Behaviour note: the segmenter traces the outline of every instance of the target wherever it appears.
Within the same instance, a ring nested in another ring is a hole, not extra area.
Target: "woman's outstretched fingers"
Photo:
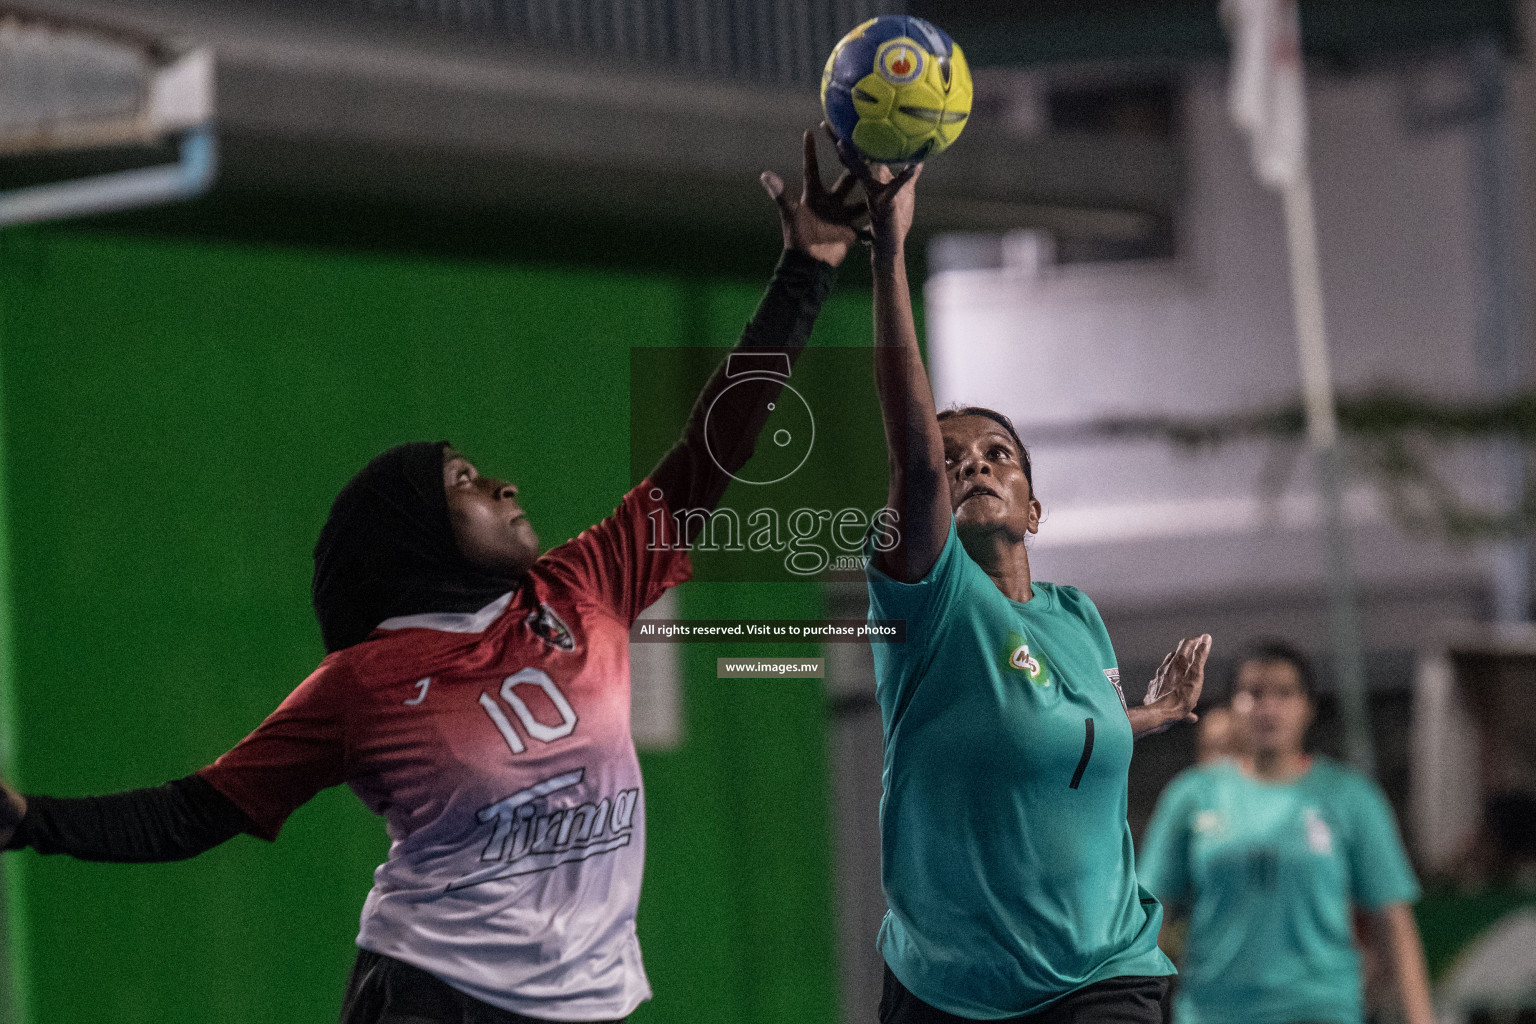
[[[851,144],[839,138],[824,124],[828,135],[831,139],[838,154],[840,163],[868,188],[872,184],[880,184],[889,180],[889,172],[885,165],[871,163]],[[881,178],[882,170],[886,176]]]
[[[808,203],[824,217],[843,223],[849,223],[867,213],[867,204],[863,202],[848,203],[844,201],[858,181],[851,171],[844,169],[830,190],[825,187],[820,171],[815,134],[808,129],[804,134],[804,189],[802,201]]]
[[[849,172],[861,179],[866,176],[867,166],[863,161],[857,158],[857,154],[834,133],[831,127],[827,122],[823,121],[820,126],[833,145],[840,161]]]
[[[1175,645],[1168,655],[1170,675],[1181,672],[1185,661],[1185,655],[1186,639],[1181,638]]]
[[[909,165],[898,175],[893,179],[892,183],[894,187],[899,188],[905,185],[910,181],[916,180],[922,172],[924,164],[920,163]]]
[[[1149,705],[1155,703],[1162,695],[1167,686],[1170,667],[1173,661],[1174,655],[1172,651],[1165,655],[1148,687],[1143,699],[1143,705]]]
[[[847,204],[845,190],[840,196],[829,193],[821,177],[815,132],[807,130],[802,135],[803,175],[801,190],[797,193],[788,190],[783,179],[775,171],[764,170],[759,177],[763,187],[779,208],[785,249],[799,251],[833,266],[839,265],[851,247],[859,240],[858,225],[865,212],[864,204]],[[856,181],[848,171],[849,187]]]
[[[1202,670],[1211,651],[1213,644],[1213,637],[1209,634],[1203,634],[1196,640],[1197,646],[1196,650],[1198,661],[1198,665]]]
[[[1188,695],[1187,701],[1190,711],[1185,721],[1193,722],[1199,720],[1192,710],[1198,703],[1203,687],[1203,673],[1213,642],[1212,637],[1208,634],[1203,634],[1191,640],[1190,664],[1186,672],[1186,683]]]
[[[784,194],[784,184],[781,178],[773,171],[764,170],[760,176],[760,180],[768,194],[781,208],[787,210],[788,201]]]
[[[814,133],[809,129],[803,132],[803,188],[807,196],[825,193],[819,168],[819,161]]]

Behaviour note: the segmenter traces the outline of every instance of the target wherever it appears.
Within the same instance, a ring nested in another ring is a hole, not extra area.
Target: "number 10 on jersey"
[[[499,691],[500,699],[509,706],[531,739],[548,743],[572,734],[577,724],[577,717],[569,702],[549,675],[540,669],[526,668],[506,678]],[[499,704],[489,693],[482,692],[479,697],[479,703],[491,719],[513,753],[518,754],[527,750],[524,742]],[[517,692],[517,688],[523,684],[541,688],[562,717],[558,725],[547,725],[537,720]]]

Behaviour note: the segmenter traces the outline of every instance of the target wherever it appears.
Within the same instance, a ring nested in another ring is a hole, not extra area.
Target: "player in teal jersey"
[[[884,726],[882,874],[888,909],[878,940],[887,966],[881,1024],[948,1024],[965,1020],[1145,1024],[1163,1021],[1170,963],[1156,946],[1162,908],[1137,882],[1125,804],[1133,738],[1191,719],[1211,641],[1208,635],[1185,641],[1166,659],[1144,705],[1126,709],[1112,645],[1093,602],[1074,588],[1031,580],[1026,540],[1040,525],[1027,451],[1005,415],[973,407],[937,415],[918,347],[903,256],[918,168],[894,176],[843,151],[844,160],[862,178],[872,217],[877,383],[890,455],[889,507],[899,515],[895,528],[869,536],[871,617],[906,619],[906,643],[874,646],[877,690]]]
[[[1353,941],[1352,908],[1371,913],[1370,935],[1384,937],[1407,1024],[1433,1024],[1423,953],[1409,904],[1420,893],[1383,794],[1368,778],[1326,758],[1306,754],[1303,737],[1315,714],[1309,672],[1300,655],[1281,644],[1265,644],[1240,662],[1235,678],[1233,711],[1248,748],[1244,756],[1195,767],[1179,775],[1162,795],[1142,847],[1141,879],[1176,912],[1188,911],[1189,930],[1174,1013],[1180,1024],[1321,1022],[1359,1024],[1364,1017],[1360,958]]]

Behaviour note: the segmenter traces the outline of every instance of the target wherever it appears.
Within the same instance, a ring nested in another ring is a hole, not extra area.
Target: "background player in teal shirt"
[[[1178,1024],[1323,1022],[1359,1024],[1364,1017],[1360,957],[1353,943],[1352,907],[1372,912],[1371,935],[1384,938],[1408,1024],[1433,1024],[1422,948],[1409,905],[1420,894],[1385,797],[1371,780],[1331,760],[1305,754],[1304,735],[1315,714],[1309,671],[1302,657],[1281,644],[1265,644],[1240,662],[1235,678],[1233,711],[1248,750],[1242,756],[1191,769],[1179,775],[1162,795],[1142,847],[1140,879],[1175,912],[1189,913],[1189,931],[1175,1007]]]
[[[872,617],[906,619],[906,643],[874,646],[877,690],[885,731],[882,815],[882,877],[888,908],[878,941],[888,969],[879,1019],[885,1024],[947,1024],[959,1020],[1150,1024],[1161,1021],[1171,964],[1156,946],[1162,908],[1137,882],[1125,805],[1133,738],[1193,717],[1211,638],[1186,639],[1166,660],[1144,706],[1125,709],[1116,659],[1098,611],[1072,587],[1032,582],[1025,541],[1040,524],[1027,453],[1008,419],[992,410],[968,409],[937,415],[917,344],[902,254],[912,215],[916,167],[896,178],[844,151],[845,162],[860,175],[869,199],[874,252],[876,375],[890,457],[889,507],[900,515],[895,530],[871,534],[868,576]]]

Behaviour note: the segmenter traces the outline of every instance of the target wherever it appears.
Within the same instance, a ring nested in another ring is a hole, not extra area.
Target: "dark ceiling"
[[[1030,65],[1127,60],[1174,61],[1223,55],[1227,46],[1215,0],[970,0],[909,0],[907,12],[931,19],[961,41],[973,65]],[[1396,51],[1430,49],[1482,36],[1496,38],[1511,46],[1517,42],[1517,15],[1514,0],[1301,0],[1304,45],[1312,57],[1343,64],[1362,62]]]
[[[646,113],[660,124],[625,150],[627,106],[573,97],[531,99],[515,85],[479,85],[522,63],[509,38],[481,38],[386,15],[417,11],[423,0],[46,0],[61,9],[80,7],[171,22],[219,49],[221,176],[214,193],[197,202],[95,220],[91,227],[290,243],[351,245],[486,258],[600,263],[685,272],[758,274],[778,244],[778,233],[757,185],[756,135],[792,138],[801,114],[814,119],[814,89],[799,81],[684,89],[774,106],[774,116],[733,107],[728,119],[706,103]],[[1165,241],[1181,191],[1181,153],[1174,125],[1176,71],[1190,62],[1224,59],[1228,48],[1215,0],[907,0],[908,12],[931,18],[960,40],[974,66],[1059,67],[1065,83],[1080,66],[1151,67],[1151,84],[1115,79],[1113,102],[1095,92],[1049,93],[1045,134],[1022,140],[1002,137],[1003,110],[990,113],[929,179],[927,225],[935,231],[1045,227],[1065,239],[1102,214],[1124,235],[1126,217],[1152,225],[1140,234]],[[1306,47],[1317,64],[1346,69],[1487,37],[1518,47],[1513,0],[1302,0]],[[48,180],[108,167],[115,154],[93,153],[0,164],[0,189],[39,177]],[[328,40],[324,62],[289,60],[290,36],[313,48]],[[686,9],[680,1],[652,0],[652,11]],[[387,56],[358,71],[368,46]],[[581,136],[592,153],[556,144]],[[623,79],[624,60],[602,62]],[[272,25],[289,33],[273,44]]]

